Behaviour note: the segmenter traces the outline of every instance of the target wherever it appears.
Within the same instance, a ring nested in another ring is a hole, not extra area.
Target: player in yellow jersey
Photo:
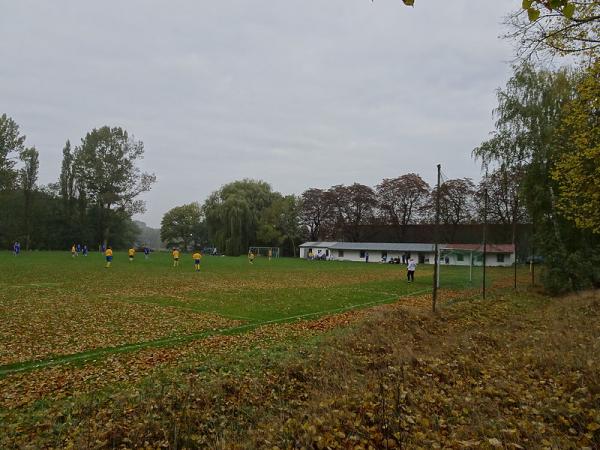
[[[136,252],[134,248],[132,246],[128,251],[129,262],[131,262],[135,259],[134,258]]]
[[[173,260],[173,267],[178,267],[179,265],[180,252],[179,251],[177,248],[173,248],[172,254]]]
[[[268,260],[270,261],[272,258],[272,249],[269,249],[268,252]]]
[[[253,264],[255,257],[255,255],[251,249],[248,254],[248,260],[250,264]]]
[[[107,247],[106,252],[105,250],[106,264],[106,268],[110,268],[111,266],[112,261],[113,257],[113,252],[111,248],[112,247]]]
[[[200,271],[200,261],[202,257],[200,251],[196,250],[192,257],[194,259],[194,263],[195,271]]]
[[[71,253],[73,258],[77,257],[76,256],[76,247],[74,243],[71,248]]]

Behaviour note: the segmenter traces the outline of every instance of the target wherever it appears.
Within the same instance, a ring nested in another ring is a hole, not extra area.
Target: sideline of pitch
[[[420,294],[431,292],[431,289],[424,289],[401,296],[394,296],[371,302],[356,304],[333,309],[258,322],[254,322],[228,328],[165,338],[113,347],[100,348],[88,351],[41,360],[28,361],[0,366],[0,377],[6,376],[17,373],[57,366],[74,362],[89,362],[112,354],[127,353],[148,348],[164,347],[173,344],[182,343],[204,339],[211,336],[237,334],[267,325],[297,321],[311,317],[322,316],[349,311],[355,309],[387,303]]]

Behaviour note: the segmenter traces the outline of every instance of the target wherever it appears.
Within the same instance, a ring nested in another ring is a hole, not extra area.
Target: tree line
[[[557,70],[539,69],[528,63],[518,66],[505,88],[498,90],[498,105],[494,112],[496,122],[491,137],[473,151],[473,155],[482,162],[483,167],[496,167],[498,173],[522,173],[516,192],[524,205],[532,223],[536,253],[544,258],[543,282],[547,289],[557,293],[572,289],[600,286],[600,113],[600,60],[596,57],[577,66]]]
[[[213,246],[228,255],[239,255],[247,252],[250,246],[281,246],[283,254],[295,256],[299,244],[304,240],[317,241],[328,240],[363,241],[368,226],[391,227],[396,240],[403,240],[408,225],[434,222],[437,187],[432,188],[418,174],[410,173],[393,178],[386,178],[373,187],[357,183],[349,185],[335,185],[327,189],[309,188],[299,195],[283,195],[277,192],[266,182],[247,179],[229,183],[212,193],[202,205],[197,202],[173,208],[164,215],[161,224],[161,238],[170,246],[176,245],[185,249]],[[470,178],[449,179],[440,184],[440,223],[452,226],[481,222],[483,216],[482,199],[486,188],[491,199],[488,217],[489,222],[509,225],[527,220],[527,213],[518,201],[519,174],[496,171],[476,185]]]
[[[384,225],[397,231],[397,239],[402,240],[407,225],[434,222],[435,200],[440,199],[440,223],[450,226],[486,221],[512,226],[514,243],[517,223],[532,223],[534,255],[544,258],[543,283],[549,291],[556,292],[600,285],[600,117],[598,113],[600,94],[600,60],[596,57],[575,66],[553,70],[538,67],[526,62],[514,68],[514,73],[504,88],[497,90],[498,105],[493,112],[496,122],[490,138],[472,151],[473,157],[480,161],[485,174],[479,184],[468,178],[446,179],[439,188],[429,186],[418,174],[410,173],[383,180],[373,187],[357,183],[333,186],[327,189],[311,188],[298,195],[285,196],[272,190],[270,185],[262,181],[244,180],[227,184],[209,196],[204,204],[185,205],[169,211],[162,220],[161,234],[163,240],[191,245],[210,243],[230,255],[245,253],[250,245],[279,246],[289,255],[294,255],[297,243],[303,240],[335,240],[360,241],[368,225]]]
[[[19,125],[5,113],[0,118],[0,246],[7,248],[15,241],[20,241],[25,249],[64,249],[76,242],[90,246],[109,244],[118,247],[129,245],[135,240],[138,230],[131,218],[133,214],[144,211],[145,205],[138,197],[142,192],[148,191],[155,180],[155,176],[141,171],[137,164],[143,158],[144,148],[143,143],[121,128],[104,126],[90,131],[81,140],[79,145],[72,147],[70,141],[65,141],[60,175],[57,182],[42,186],[38,185],[39,153],[35,146],[25,146],[26,137],[21,133]]]

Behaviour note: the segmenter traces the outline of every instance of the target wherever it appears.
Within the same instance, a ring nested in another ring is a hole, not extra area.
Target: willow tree
[[[261,216],[272,203],[275,196],[269,184],[262,181],[246,180],[236,181],[225,185],[211,195],[204,203],[203,208],[210,238],[214,244],[228,255],[236,256],[247,252],[249,246],[255,244],[256,235]]]
[[[541,221],[548,212],[552,213],[555,207],[553,197],[553,187],[550,176],[550,171],[560,151],[554,144],[564,104],[573,98],[576,74],[564,68],[555,72],[544,70],[538,70],[529,63],[516,68],[506,87],[497,91],[498,105],[494,111],[496,129],[492,133],[492,137],[473,150],[473,154],[485,166],[495,164],[508,170],[524,169],[527,173],[524,177],[522,190],[526,199],[529,212],[533,219]]]
[[[280,247],[282,251],[281,254],[296,256],[296,249],[299,244],[301,239],[305,236],[304,230],[301,226],[301,202],[300,197],[293,195],[284,196],[278,193],[274,193],[273,200],[270,206],[264,210],[260,217],[256,237],[256,244],[263,246],[271,246]]]

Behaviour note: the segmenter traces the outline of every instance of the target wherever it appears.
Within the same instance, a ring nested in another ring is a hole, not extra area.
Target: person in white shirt
[[[417,264],[414,260],[413,258],[410,258],[407,265],[407,274],[408,282],[410,283],[411,281],[414,282],[414,275],[416,268]]]

